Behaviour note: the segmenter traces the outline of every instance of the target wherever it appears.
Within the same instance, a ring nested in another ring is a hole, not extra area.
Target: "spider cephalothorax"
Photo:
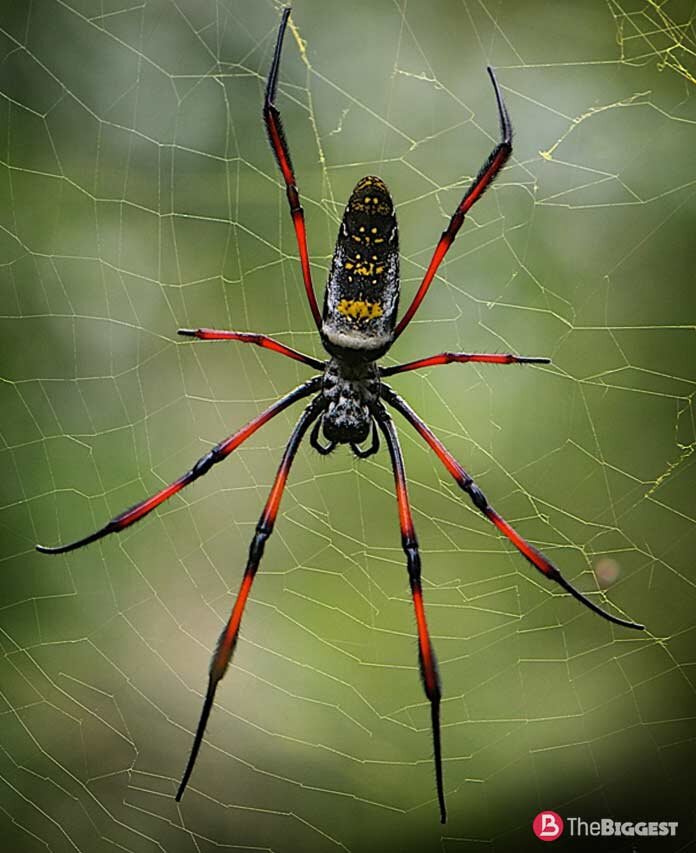
[[[442,823],[446,817],[440,734],[440,679],[426,621],[421,584],[421,563],[409,500],[403,459],[394,425],[385,403],[400,413],[424,439],[474,505],[534,567],[604,619],[624,627],[639,629],[643,626],[607,613],[563,578],[557,567],[513,528],[492,507],[479,487],[412,408],[382,380],[386,377],[428,366],[472,362],[500,364],[548,363],[549,359],[496,354],[443,353],[383,369],[375,363],[389,348],[412,319],[468,212],[501,170],[511,153],[512,128],[493,70],[488,69],[497,102],[502,136],[465,194],[437,244],[424,277],[408,309],[396,324],[399,293],[398,234],[392,199],[383,181],[371,175],[360,180],[350,196],[341,225],[327,285],[322,316],[316,302],[307,249],[304,216],[275,98],[282,43],[290,10],[284,10],[267,85],[263,114],[271,145],[283,177],[296,235],[305,289],[314,321],[330,358],[326,363],[299,352],[263,334],[205,329],[182,329],[179,334],[204,340],[232,340],[251,343],[285,355],[321,373],[283,396],[246,425],[207,452],[186,473],[154,495],[115,517],[99,530],[69,544],[52,548],[37,546],[44,553],[64,553],[129,527],[220,462],[269,420],[296,401],[314,395],[300,417],[290,437],[251,545],[239,593],[212,657],[205,700],[188,762],[175,798],[181,799],[196,761],[218,685],[233,657],[244,609],[268,539],[273,530],[289,471],[301,442],[312,423],[311,444],[321,454],[329,453],[339,444],[348,444],[359,458],[378,452],[380,432],[385,439],[394,474],[402,543],[417,626],[419,663],[424,691],[430,704],[437,794]],[[360,446],[372,431],[371,442],[365,450]]]
[[[377,447],[363,451],[358,448],[368,437],[373,418],[374,408],[379,401],[379,392],[380,386],[379,369],[374,362],[349,362],[333,357],[328,363],[324,372],[322,383],[322,394],[327,404],[326,409],[312,435],[312,445],[322,453],[328,453],[338,444],[349,443],[357,455],[363,457],[375,452]],[[323,424],[323,434],[329,443],[328,447],[317,447],[317,431],[319,424]],[[378,444],[375,431],[373,445]]]

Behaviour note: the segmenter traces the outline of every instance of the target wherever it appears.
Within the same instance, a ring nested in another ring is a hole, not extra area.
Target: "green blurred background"
[[[470,505],[403,421],[402,437],[423,557],[426,599],[444,685],[443,732],[449,824],[437,823],[428,712],[417,674],[413,619],[386,454],[358,463],[343,449],[327,459],[301,451],[246,615],[234,665],[222,683],[199,761],[182,804],[173,800],[198,718],[209,657],[237,590],[250,538],[297,410],[282,415],[200,482],[128,532],[62,558],[38,555],[32,546],[76,539],[179,474],[197,457],[307,375],[306,368],[254,347],[177,340],[177,327],[203,325],[266,332],[315,355],[322,355],[304,296],[286,201],[260,119],[261,98],[281,8],[272,2],[4,0],[0,14],[0,219],[2,487],[0,803],[4,849],[15,851],[332,851],[500,851],[537,848],[530,821],[541,808],[589,818],[681,820],[678,839],[651,841],[645,849],[685,849],[693,836],[695,531],[694,471],[696,119],[694,2],[349,2],[298,0],[286,42],[278,94],[306,209],[315,282],[322,291],[344,202],[359,177],[376,172],[388,182],[398,206],[405,298],[413,294],[448,217],[495,141],[499,129],[485,64],[496,66],[517,133],[513,161],[469,218],[417,318],[386,360],[390,364],[447,349],[551,356],[549,368],[450,365],[393,381],[475,476],[496,508],[607,608],[647,624],[641,635],[605,623],[544,582]],[[599,588],[605,568],[618,577]],[[605,849],[634,850],[628,839]]]

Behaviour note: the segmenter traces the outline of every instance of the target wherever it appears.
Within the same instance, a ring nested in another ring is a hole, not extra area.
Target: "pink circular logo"
[[[533,825],[533,830],[538,839],[547,842],[554,841],[560,837],[563,832],[564,826],[563,818],[555,812],[551,811],[542,811],[534,818]]]

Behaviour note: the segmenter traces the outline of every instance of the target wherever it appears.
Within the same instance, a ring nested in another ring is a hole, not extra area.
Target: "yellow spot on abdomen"
[[[338,304],[337,309],[339,313],[352,319],[363,320],[373,320],[383,314],[380,302],[368,302],[360,300],[352,300],[342,299]]]

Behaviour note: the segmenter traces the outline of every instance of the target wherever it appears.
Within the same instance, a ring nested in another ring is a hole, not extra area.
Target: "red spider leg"
[[[475,507],[481,511],[508,539],[533,566],[548,578],[556,582],[580,602],[606,620],[621,626],[643,631],[643,625],[619,618],[606,612],[568,582],[561,574],[559,569],[543,554],[527,541],[491,507],[486,498],[473,479],[404,400],[387,386],[382,385],[382,397],[406,418],[406,419],[426,441],[462,490],[469,495]]]
[[[107,535],[119,532],[132,525],[195,480],[207,473],[213,465],[225,458],[262,426],[293,403],[319,389],[321,378],[315,377],[279,399],[240,430],[220,442],[196,462],[191,469],[169,485],[150,497],[118,515],[97,531],[83,538],[62,546],[52,547],[36,545],[36,549],[42,553],[59,554],[74,550],[98,540]]]
[[[210,329],[206,328],[196,329],[179,329],[178,334],[183,336],[192,337],[205,341],[215,341],[230,340],[254,344],[260,347],[279,353],[309,366],[315,369],[323,371],[326,366],[323,362],[287,346],[263,334]]]
[[[286,185],[286,192],[297,240],[305,288],[311,311],[318,329],[322,326],[321,317],[313,287],[307,247],[304,212],[301,206],[289,149],[286,141],[279,111],[275,105],[275,98],[283,39],[291,9],[287,7],[283,12],[265,94],[263,115],[272,149]]]
[[[512,125],[502,95],[492,68],[488,66],[487,70],[493,85],[499,113],[501,141],[491,152],[486,162],[469,188],[452,217],[448,226],[441,236],[421,284],[411,304],[397,325],[394,334],[394,340],[403,332],[422,302],[441,263],[458,232],[468,211],[480,198],[504,166],[512,151]]]
[[[390,367],[381,369],[381,376],[385,377],[427,367],[453,363],[466,363],[470,362],[498,364],[525,364],[529,363],[540,364],[549,364],[551,359],[543,357],[525,357],[508,354],[473,354],[445,352],[437,355]]]
[[[436,657],[430,640],[423,601],[421,582],[421,560],[410,507],[403,458],[394,424],[387,411],[380,405],[375,414],[386,440],[393,468],[401,534],[402,546],[407,558],[407,567],[418,632],[420,670],[425,694],[430,703],[437,795],[439,804],[441,823],[446,823],[446,810],[443,781],[440,724],[440,711],[441,689]]]
[[[203,738],[218,684],[223,677],[231,661],[237,641],[245,606],[264,551],[266,541],[272,533],[289,472],[302,439],[311,423],[319,414],[324,404],[321,398],[316,398],[306,408],[296,425],[287,444],[269,496],[256,528],[256,532],[250,545],[248,558],[241,585],[228,621],[220,636],[210,664],[208,685],[201,714],[188,761],[176,795],[176,801],[181,800],[194,767]]]

